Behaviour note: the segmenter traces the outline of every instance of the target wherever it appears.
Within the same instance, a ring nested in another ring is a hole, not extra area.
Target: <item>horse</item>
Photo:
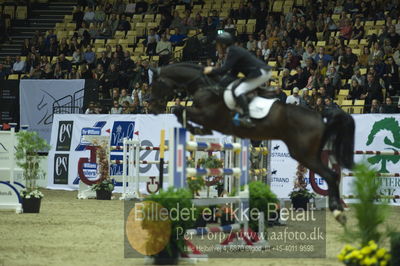
[[[300,106],[283,103],[279,101],[274,102],[267,116],[261,119],[253,119],[254,129],[235,125],[232,121],[233,113],[225,104],[221,92],[217,90],[220,78],[203,74],[203,66],[187,63],[176,63],[153,70],[153,80],[152,85],[150,111],[155,114],[164,113],[166,104],[176,93],[185,92],[193,98],[193,105],[185,108],[186,120],[202,126],[202,129],[188,123],[187,128],[194,134],[209,134],[214,130],[225,134],[253,140],[282,140],[287,146],[291,157],[310,170],[324,178],[328,185],[329,208],[338,222],[344,225],[346,221],[339,193],[340,176],[321,161],[322,150],[329,145],[331,152],[330,160],[340,166],[345,168],[352,169],[354,162],[354,138],[355,124],[353,118],[342,110],[333,110],[324,115]],[[185,122],[182,113],[177,113],[177,117],[180,123]]]

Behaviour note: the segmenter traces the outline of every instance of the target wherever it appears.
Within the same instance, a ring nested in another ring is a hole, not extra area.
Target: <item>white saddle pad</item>
[[[270,110],[273,103],[279,99],[268,99],[261,97],[255,96],[249,104],[249,113],[250,117],[255,119],[259,119],[263,118],[267,116]],[[231,89],[232,89],[232,84],[230,84],[226,90],[224,92],[224,101],[227,107],[231,110],[236,111],[240,113],[242,113],[241,107],[237,106],[237,105]]]

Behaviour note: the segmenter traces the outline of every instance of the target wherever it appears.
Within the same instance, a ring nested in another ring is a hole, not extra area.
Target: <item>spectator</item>
[[[315,55],[314,59],[317,63],[320,59],[321,60],[323,61],[325,66],[326,66],[332,61],[332,57],[330,55],[326,54],[325,55],[325,51],[324,47],[320,47],[319,50],[318,54]]]
[[[300,103],[299,88],[295,87],[294,89],[293,87],[293,94],[287,97],[286,102],[288,104],[290,104],[299,105]]]
[[[67,78],[70,79],[79,79],[79,76],[78,71],[76,67],[72,67],[71,72],[67,74]]]
[[[367,93],[366,100],[366,104],[371,104],[373,100],[378,100],[376,101],[381,102],[383,99],[382,88],[379,83],[380,82],[377,82],[372,74],[368,74],[367,77],[366,89]]]
[[[50,40],[49,44],[46,48],[46,55],[51,57],[51,58],[58,55],[58,44],[55,38],[53,37],[54,38],[50,38]]]
[[[324,111],[325,110],[324,101],[322,97],[317,97],[315,104],[313,109],[317,112],[322,114]]]
[[[3,64],[0,63],[0,81],[5,80],[9,73],[8,72],[4,67]]]
[[[94,64],[96,59],[96,55],[94,51],[93,53],[92,46],[90,45],[88,45],[86,49],[86,51],[83,56],[84,61],[88,64],[89,68],[94,68]]]
[[[303,88],[305,89],[302,89],[301,98],[300,96],[300,101],[299,105],[304,107],[308,107],[309,105],[310,100],[309,91],[307,88]]]
[[[353,74],[353,70],[352,66],[351,66],[346,58],[344,59],[343,59],[339,67],[339,74],[342,80],[343,79],[349,79],[351,78]]]
[[[59,46],[59,51],[58,49],[59,54],[65,54],[63,55],[68,56],[72,55],[72,53],[70,49],[68,44],[67,43],[66,38],[62,38]]]
[[[41,79],[54,79],[54,73],[52,67],[50,63],[47,63],[44,68],[44,71],[42,72]]]
[[[279,86],[277,86],[275,90],[276,97],[275,95],[275,97],[279,99],[282,103],[286,103],[287,95],[283,92],[281,87]]]
[[[390,95],[392,96],[397,94],[400,92],[399,83],[399,67],[395,63],[393,57],[388,57],[387,62],[387,64],[385,64],[384,75],[383,73],[383,78],[385,85],[385,87]]]
[[[306,51],[302,54],[303,64],[302,62],[302,67],[305,67],[306,65],[306,63],[307,59],[311,58],[311,59],[315,58],[316,55],[314,46],[312,44],[308,44],[307,47]]]
[[[297,72],[293,77],[293,86],[301,88],[305,88],[307,84],[308,78],[307,74],[300,65],[296,67],[296,72]]]
[[[389,31],[388,38],[390,40],[390,44],[392,48],[396,48],[398,45],[400,41],[400,36],[397,32],[396,34],[395,26],[393,25],[389,27]]]
[[[359,17],[358,16],[355,20],[355,22],[352,30],[353,32],[352,39],[361,40],[364,36],[365,32],[364,28],[361,23],[361,18]]]
[[[112,88],[118,88],[119,86],[119,80],[120,76],[116,66],[115,64],[111,63],[105,77],[105,83],[107,87],[107,90],[111,92]],[[111,93],[110,93],[106,96],[110,97]]]
[[[101,54],[101,58],[97,60],[97,63],[102,65],[102,66],[105,72],[106,71],[107,71],[111,62],[111,60],[107,55],[105,51],[104,50]]]
[[[118,23],[117,30],[120,31],[125,31],[126,34],[131,28],[131,27],[130,23],[126,20],[126,16],[125,15],[121,15],[121,17]]]
[[[66,59],[64,54],[60,54],[59,58],[59,62],[61,70],[64,74],[66,74],[70,72],[72,68],[72,66],[71,62],[67,59]]]
[[[104,10],[102,10],[104,9],[98,6],[96,9],[95,13],[94,14],[94,23],[95,21],[96,25],[98,25],[102,24],[106,19],[106,15]]]
[[[336,103],[332,101],[332,98],[328,97],[326,97],[325,100],[325,105],[324,112],[329,113],[332,111],[340,109],[340,108]]]
[[[250,52],[255,52],[257,46],[257,42],[254,38],[253,34],[249,34],[248,36],[248,40],[246,46],[247,50],[252,51]]]
[[[82,52],[82,49],[80,48],[76,48],[72,55],[72,59],[71,63],[75,65],[80,65],[83,61],[84,56]]]
[[[29,40],[30,39],[24,39],[24,43],[22,48],[21,51],[21,55],[23,56],[27,56],[28,54],[31,50],[31,44]]]
[[[94,12],[92,8],[93,7],[87,7],[86,11],[83,18],[83,22],[84,20],[85,22],[90,24],[90,23],[94,22],[95,13]]]
[[[380,103],[377,99],[373,99],[371,103],[371,109],[370,107],[369,113],[380,113]]]
[[[349,89],[349,94],[347,97],[347,99],[356,100],[360,100],[365,98],[366,92],[364,87],[360,85],[357,79],[352,79],[351,82],[350,86],[348,87]]]
[[[285,90],[292,90],[294,86],[293,87],[294,82],[293,78],[290,75],[290,70],[286,68],[282,71],[282,89]]]
[[[172,46],[171,42],[168,41],[166,36],[167,35],[163,34],[161,40],[157,43],[156,48],[156,55],[157,53],[160,57],[159,58],[159,62],[160,66],[168,64],[170,56],[171,56],[172,52]]]
[[[175,33],[170,36],[170,40],[169,40],[173,46],[182,46],[184,40],[187,36],[183,34],[181,34],[179,28],[175,28]]]
[[[96,107],[98,107],[96,103],[92,101],[89,104],[88,108],[86,109],[85,114],[99,114],[98,108]]]
[[[296,69],[300,64],[300,62],[299,58],[295,55],[294,56],[292,51],[288,51],[287,54],[286,62],[285,67],[289,69],[290,70]]]
[[[122,103],[122,114],[130,114],[130,110],[129,106],[130,108],[130,103],[127,101],[126,101]]]
[[[123,105],[124,102],[128,102],[130,104],[133,102],[131,97],[127,94],[127,89],[123,88],[122,90],[121,88],[121,91],[118,101],[120,105]]]
[[[180,98],[176,98],[175,101],[175,102],[174,106],[171,107],[170,112],[171,113],[176,114],[174,113],[180,110],[184,109],[184,106],[183,108],[181,100]]]
[[[357,67],[354,68],[354,73],[352,77],[351,76],[351,80],[357,80],[357,82],[360,86],[364,86],[365,84],[365,77],[361,75],[361,72],[359,68]]]
[[[351,65],[349,66],[354,67],[356,63],[358,60],[357,55],[356,55],[352,52],[352,48],[350,47],[346,47],[345,50],[346,51],[343,59],[347,60],[347,62]]]
[[[12,72],[14,74],[20,74],[25,73],[26,62],[25,61],[21,61],[21,57],[20,56],[16,56],[16,59],[12,67],[11,73]]]
[[[92,79],[93,77],[91,72],[88,67],[86,63],[82,63],[79,67],[79,71],[78,71],[80,79]]]
[[[156,33],[155,29],[150,29],[147,37],[147,43],[151,42],[151,40],[155,40],[153,41],[158,42],[160,41],[160,36]]]
[[[82,10],[81,6],[78,5],[74,11],[73,14],[73,21],[77,22],[76,23],[76,30],[80,28],[83,21],[84,16],[85,14]]]
[[[341,40],[343,44],[345,40],[346,41],[347,41],[351,39],[352,35],[352,27],[350,19],[345,19],[344,25],[340,27],[340,35],[339,37]]]
[[[113,107],[110,110],[110,114],[122,114],[122,107],[120,105],[118,101],[114,101],[113,103]]]
[[[393,102],[392,98],[390,97],[386,97],[385,100],[385,104],[382,105],[380,109],[380,113],[388,113],[390,114],[399,113],[399,109],[398,108]]]
[[[128,4],[126,4],[125,13],[125,15],[132,18],[133,15],[136,11],[136,3],[134,1],[130,0]]]
[[[65,75],[62,71],[60,64],[57,62],[54,66],[54,79],[64,79]]]

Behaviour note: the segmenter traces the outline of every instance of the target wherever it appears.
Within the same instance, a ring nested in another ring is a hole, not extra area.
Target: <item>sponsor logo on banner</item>
[[[91,181],[96,181],[98,179],[97,174],[97,164],[95,163],[84,163],[83,166],[83,172],[86,178]]]
[[[135,121],[115,121],[113,125],[110,137],[110,146],[116,146],[123,147],[123,138],[133,138],[135,130]],[[123,168],[122,164],[110,164],[110,176],[122,176]],[[122,154],[123,150],[114,150],[110,155],[110,160],[123,160]]]
[[[73,121],[60,121],[59,124],[57,140],[56,151],[69,151],[71,146],[72,135],[73,131]]]
[[[68,179],[69,159],[69,154],[55,154],[54,159],[54,184],[68,184]]]
[[[400,149],[400,126],[394,117],[388,117],[374,123],[368,136],[366,144],[368,146],[372,144],[375,140],[376,136],[381,133],[389,133],[390,137],[386,136],[384,139],[380,138],[378,140],[383,140],[382,147],[385,147],[384,150],[399,151]],[[396,155],[375,155],[367,159],[370,164],[379,167],[379,173],[389,173],[387,167],[388,163],[397,164],[400,160],[400,156]]]
[[[382,146],[381,151],[400,151],[400,123],[393,117],[387,117],[377,121],[373,124],[366,141],[365,146],[371,146],[372,144]],[[367,161],[376,168],[379,173],[391,173],[389,165],[397,165],[400,161],[400,155],[382,155],[379,154],[368,157]],[[380,186],[379,194],[383,196],[390,196],[392,197],[400,194],[400,179],[397,177],[380,177],[376,179]],[[394,198],[390,200],[393,203],[400,203],[398,199]],[[398,166],[397,169],[400,169]]]
[[[113,127],[111,133],[110,145],[113,146],[122,146],[123,144],[123,139],[126,138],[133,138],[135,130],[135,122],[127,121],[115,121],[113,125]]]

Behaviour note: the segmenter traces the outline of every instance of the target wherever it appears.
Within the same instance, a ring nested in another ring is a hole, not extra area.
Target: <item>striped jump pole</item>
[[[400,173],[376,173],[376,176],[379,177],[400,177]],[[342,176],[355,176],[355,174],[351,172],[347,173],[342,173]]]
[[[171,128],[169,147],[170,147],[169,172],[169,185],[179,188],[186,187],[186,177],[189,175],[227,175],[240,176],[240,181],[236,182],[238,191],[240,191],[240,186],[248,184],[248,157],[250,141],[243,138],[239,143],[226,144],[210,143],[186,141],[187,133],[185,128]],[[234,161],[235,166],[230,168],[214,169],[191,169],[186,167],[186,150],[194,151],[192,150],[219,151],[233,151],[238,154]]]
[[[354,154],[359,155],[363,155],[361,154],[368,155],[400,155],[400,152],[398,151],[355,151]]]

